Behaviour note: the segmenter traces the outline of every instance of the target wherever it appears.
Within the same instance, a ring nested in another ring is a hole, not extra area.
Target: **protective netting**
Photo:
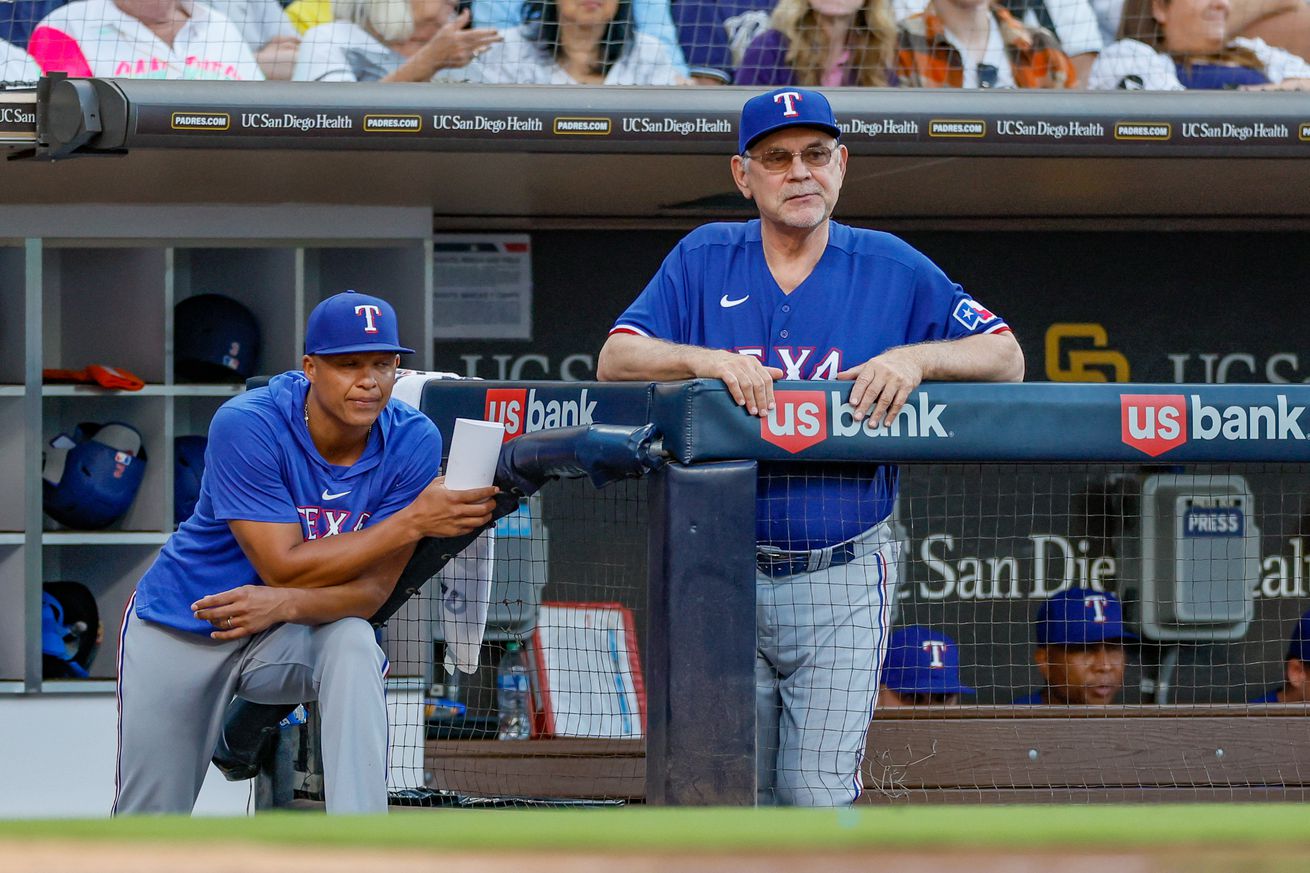
[[[407,694],[393,691],[392,760],[421,765],[422,772],[392,766],[392,788],[425,788],[477,797],[633,799],[642,796],[645,697],[641,667],[646,638],[646,484],[639,481],[620,482],[598,491],[585,481],[567,480],[551,484],[498,524],[487,631],[475,674],[451,673],[442,667],[446,653],[440,623],[432,621],[440,586],[431,584],[384,630],[384,645],[392,660],[393,688],[409,688],[412,705],[420,695],[422,712],[399,703]],[[521,647],[529,674],[532,739],[499,739],[498,668],[512,643]]]
[[[885,530],[858,540],[849,552],[796,564],[780,548],[762,557],[758,575],[761,702],[772,694],[784,716],[761,748],[763,801],[814,802],[855,788],[842,769],[844,752],[857,757],[866,800],[1200,799],[1299,796],[1308,775],[1292,740],[1309,687],[1302,658],[1310,624],[1300,621],[1310,603],[1310,464],[1109,465],[1105,464],[902,465],[897,508]],[[395,675],[412,675],[427,708],[421,727],[393,730],[392,760],[420,760],[424,787],[480,797],[641,800],[645,773],[643,740],[616,729],[622,687],[641,687],[641,659],[651,630],[646,624],[646,483],[629,482],[597,491],[583,482],[551,484],[501,538],[491,626],[479,671],[453,688],[437,670],[442,643],[409,611],[386,630]],[[536,729],[529,741],[495,740],[495,666],[509,641],[524,642],[532,655]],[[631,609],[634,656],[589,632],[614,605]],[[568,730],[557,709],[553,736],[541,718],[544,697],[565,688],[568,671],[583,673]],[[542,639],[533,634],[552,607],[574,607],[551,615],[552,672],[542,669]],[[862,669],[864,661],[881,664],[880,686]],[[427,653],[409,663],[394,656],[401,650]],[[878,709],[867,731],[870,696],[877,693]],[[803,493],[803,473],[784,487]]]
[[[1300,465],[1215,465],[1176,467],[976,465],[907,467],[897,514],[905,530],[907,550],[895,610],[895,626],[922,625],[941,630],[956,642],[961,683],[977,691],[962,698],[966,703],[1007,704],[1036,692],[1047,702],[1091,703],[1081,688],[1048,689],[1034,655],[1040,641],[1039,611],[1056,593],[1071,588],[1112,595],[1122,604],[1122,630],[1138,638],[1123,639],[1124,663],[1086,671],[1114,689],[1110,707],[1159,702],[1173,705],[1242,704],[1282,685],[1289,634],[1310,600],[1304,539],[1310,523],[1310,468]],[[1044,630],[1056,637],[1094,636],[1116,625],[1115,605],[1078,603],[1059,615],[1050,614]],[[1157,698],[1161,661],[1167,657],[1166,692]]]
[[[1310,51],[1310,12],[1297,0],[1234,0],[1220,4],[1186,0],[996,0],[668,0],[323,0],[14,0],[0,8],[0,81],[32,83],[42,72],[63,71],[75,76],[219,80],[376,81],[553,84],[669,85],[700,84],[1002,88],[1094,88],[1164,90],[1199,88],[1299,87],[1310,75],[1304,56]]]

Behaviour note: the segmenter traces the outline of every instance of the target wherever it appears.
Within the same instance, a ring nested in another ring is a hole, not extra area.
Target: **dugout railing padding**
[[[754,461],[789,460],[932,462],[1094,462],[1156,464],[1310,461],[1310,387],[1298,385],[1105,385],[936,383],[920,387],[892,426],[873,432],[853,420],[845,403],[851,383],[781,382],[776,387],[778,410],[770,420],[751,417],[734,404],[719,382],[697,381],[661,384],[432,382],[425,388],[421,407],[447,431],[457,416],[505,420],[510,436],[551,427],[592,423],[655,424],[674,463],[656,473],[650,541],[650,602],[645,800],[665,804],[752,804],[755,798],[753,674],[754,632]],[[865,767],[866,801],[1095,799],[1262,799],[1303,795],[1310,782],[1304,709],[1270,706],[1267,719],[1251,719],[1243,707],[1089,710],[973,707],[912,718],[879,717]]]
[[[379,83],[173,81],[141,79],[67,78],[57,72],[39,82],[34,122],[38,156],[45,158],[163,148],[506,152],[510,151],[730,155],[735,147],[742,101],[752,89],[656,87],[581,89],[564,86],[481,86],[430,84],[418,89]],[[840,88],[830,99],[844,128],[844,142],[858,155],[1121,157],[1302,157],[1310,127],[1297,103],[1277,94],[1210,92],[1052,92],[1001,89],[984,93],[960,89]]]

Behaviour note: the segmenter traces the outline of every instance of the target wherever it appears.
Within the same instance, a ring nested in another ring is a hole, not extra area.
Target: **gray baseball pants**
[[[328,813],[384,813],[387,808],[387,766],[388,724],[383,681],[387,663],[371,626],[361,618],[349,618],[319,626],[281,624],[252,637],[227,642],[176,630],[136,617],[133,602],[128,607],[120,643],[118,694],[119,718],[114,815],[191,813],[216,746],[226,708],[235,694],[255,702],[294,704],[317,700],[320,712],[326,803]]]
[[[895,590],[899,544],[892,540],[889,525],[882,523],[854,540],[855,557],[840,566],[776,578],[757,571],[757,635],[756,678],[758,801],[760,805],[840,806],[852,803],[862,790],[859,774],[878,686],[878,677],[885,651],[892,596]]]

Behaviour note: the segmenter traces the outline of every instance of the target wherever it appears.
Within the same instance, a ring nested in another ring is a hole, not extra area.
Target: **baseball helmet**
[[[207,438],[203,436],[182,436],[175,438],[174,453],[174,519],[177,526],[192,516],[199,497],[201,481],[204,469],[204,455],[207,444]]]
[[[103,631],[95,598],[85,586],[78,582],[63,581],[44,583],[42,599],[42,646],[44,678],[85,678],[102,641]]]
[[[105,527],[122,517],[131,506],[144,476],[146,457],[140,433],[130,425],[113,421],[107,424],[83,423],[77,426],[72,436],[61,434],[51,441],[43,457],[43,504],[45,512],[57,522],[75,529],[96,529]]]
[[[203,294],[183,299],[174,307],[175,367],[179,378],[195,381],[240,382],[256,373],[260,346],[260,331],[254,316],[244,305],[229,297],[218,294]]]

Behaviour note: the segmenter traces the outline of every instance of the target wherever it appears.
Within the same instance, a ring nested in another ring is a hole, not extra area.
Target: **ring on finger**
[[[226,629],[232,629],[233,625],[232,618],[227,616],[226,621]]]

